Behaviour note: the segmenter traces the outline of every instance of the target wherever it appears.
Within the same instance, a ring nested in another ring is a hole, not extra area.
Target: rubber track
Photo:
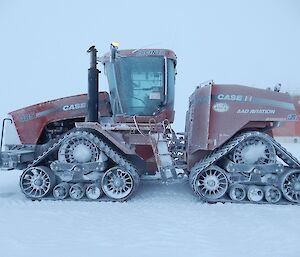
[[[189,181],[192,188],[195,194],[200,198],[202,197],[197,193],[197,191],[194,187],[196,183],[195,182],[196,175],[200,172],[207,168],[211,165],[215,163],[232,150],[239,144],[249,138],[254,136],[258,137],[263,138],[268,141],[274,146],[277,156],[283,160],[288,165],[293,168],[300,168],[300,161],[296,158],[282,146],[270,136],[264,133],[260,132],[245,132],[238,135],[227,142],[220,147],[216,149],[203,159],[196,163],[192,169],[189,177]],[[221,198],[210,202],[232,202],[236,203],[236,201]],[[296,204],[291,202],[290,202],[290,204]],[[251,203],[248,200],[247,203]]]
[[[213,164],[224,156],[232,150],[239,144],[248,138],[252,136],[256,136],[258,135],[256,134],[260,132],[247,132],[248,133],[243,133],[233,138],[226,143],[221,146],[221,147],[217,148],[214,150],[208,155],[203,159],[196,163],[192,169],[190,175],[190,183],[192,183],[192,181],[195,175],[208,167]]]
[[[277,156],[280,158],[291,167],[294,168],[300,168],[300,161],[296,158],[289,152],[288,153],[287,149],[282,146],[276,141],[273,138],[269,137],[270,142],[271,141],[275,148]]]
[[[111,199],[114,201],[124,201],[131,197],[135,194],[140,182],[140,178],[136,168],[125,158],[119,153],[114,150],[107,144],[101,140],[96,136],[90,132],[84,131],[70,131],[62,137],[44,152],[33,161],[24,171],[24,172],[30,168],[35,166],[38,164],[48,156],[54,151],[58,149],[61,144],[66,140],[74,136],[86,136],[94,143],[98,146],[101,151],[102,151],[111,159],[118,165],[115,166],[120,166],[130,173],[133,178],[134,182],[134,188],[130,194],[125,198],[119,200]],[[56,200],[54,197],[46,196],[45,199],[51,199]],[[101,198],[96,200],[101,202]],[[81,199],[84,200],[89,200],[87,199]],[[94,199],[90,201],[95,201]],[[36,200],[38,199],[33,199]]]
[[[30,164],[27,167],[24,171],[28,170],[30,168],[35,166],[45,159],[45,158],[60,146],[62,142],[70,136],[70,135],[75,132],[71,132],[71,131],[62,136],[45,151],[40,155]]]

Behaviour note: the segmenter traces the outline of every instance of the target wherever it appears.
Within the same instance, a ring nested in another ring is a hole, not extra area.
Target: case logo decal
[[[213,110],[216,112],[227,112],[229,109],[229,107],[227,103],[216,102],[213,106]]]

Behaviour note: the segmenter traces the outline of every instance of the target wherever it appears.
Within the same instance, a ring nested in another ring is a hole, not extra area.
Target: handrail
[[[8,118],[4,118],[2,121],[2,125],[1,138],[0,149],[0,153],[2,151],[3,141],[4,132],[5,124],[6,121],[10,121],[11,125],[13,123],[12,119]]]

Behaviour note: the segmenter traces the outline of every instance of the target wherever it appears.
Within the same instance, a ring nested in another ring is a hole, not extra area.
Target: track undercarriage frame
[[[208,202],[270,203],[273,204],[287,204],[294,203],[299,204],[300,200],[300,162],[290,153],[270,136],[264,133],[258,132],[246,132],[240,134],[212,152],[205,158],[197,163],[192,170],[189,178],[190,184],[195,194],[202,200]],[[247,154],[254,155],[253,151],[258,152],[257,158],[250,163],[247,163]],[[243,155],[238,158],[234,158],[236,155]]]
[[[194,193],[200,200],[211,203],[217,202],[288,204],[298,204],[300,200],[300,162],[270,136],[261,132],[253,131],[239,134],[220,147],[213,151],[195,165],[191,171],[182,172],[177,170],[176,174],[181,176],[171,175],[170,177],[160,176],[165,182],[183,178],[187,175]],[[20,180],[21,189],[26,196],[32,199],[59,199],[88,200],[105,201],[109,200],[118,201],[123,201],[134,195],[141,179],[158,178],[157,176],[150,176],[136,168],[128,156],[107,143],[90,131],[80,129],[69,132],[57,141],[45,152],[35,159],[23,173]],[[173,170],[183,167],[185,151],[182,137],[176,141],[170,134],[160,134],[167,143],[169,150],[173,152]],[[46,193],[39,194],[41,187],[48,183],[52,184],[48,188]],[[258,152],[259,156],[251,160],[249,153],[253,155],[253,151]],[[58,156],[58,160],[49,162],[49,156]],[[76,147],[81,153],[80,157],[76,157]],[[37,174],[31,173],[37,168]],[[50,167],[43,166],[50,162]],[[43,176],[47,181],[41,182]]]

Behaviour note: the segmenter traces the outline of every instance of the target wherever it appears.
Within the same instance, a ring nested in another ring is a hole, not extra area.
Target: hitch
[[[7,149],[3,150],[3,141],[6,122],[10,121],[11,125],[13,123],[12,119],[8,118],[4,118],[2,121],[1,139],[0,146],[0,170],[12,170],[17,168],[21,169],[27,166],[28,162],[33,161],[34,157],[35,146],[31,145],[7,145]]]

